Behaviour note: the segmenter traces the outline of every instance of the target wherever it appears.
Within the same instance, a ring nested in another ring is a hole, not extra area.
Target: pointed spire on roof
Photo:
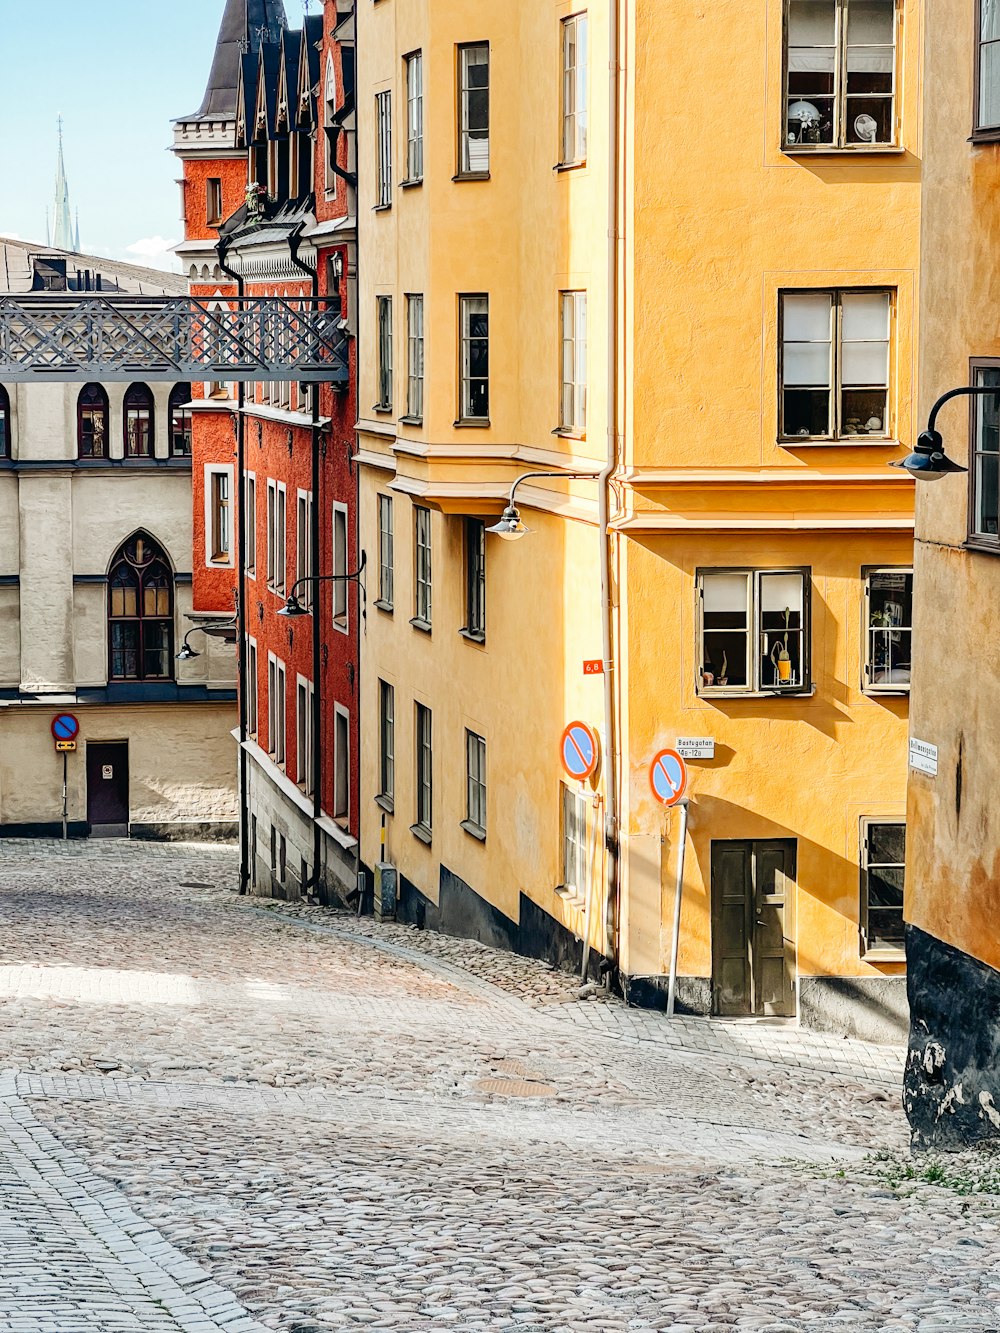
[[[65,250],[74,250],[74,238],[72,216],[69,199],[69,193],[65,170],[63,146],[63,120],[61,114],[58,118],[58,150],[51,243],[53,247]]]
[[[201,120],[231,120],[236,118],[238,78],[241,56],[251,50],[258,51],[261,45],[279,42],[282,33],[288,26],[283,0],[226,0],[212,67],[202,105],[194,115],[180,119]]]

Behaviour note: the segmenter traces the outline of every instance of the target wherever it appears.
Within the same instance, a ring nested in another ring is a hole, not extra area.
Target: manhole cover
[[[495,1095],[511,1097],[550,1097],[556,1095],[556,1088],[547,1084],[520,1079],[508,1078],[490,1078],[478,1081],[475,1086],[478,1091]]]
[[[494,1061],[490,1061],[492,1068],[502,1075],[512,1075],[520,1077],[524,1077],[528,1075],[528,1071],[525,1065],[520,1060],[509,1058],[504,1058]]]

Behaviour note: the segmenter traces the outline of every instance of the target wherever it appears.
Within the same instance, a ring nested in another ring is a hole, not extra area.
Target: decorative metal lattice
[[[303,381],[348,384],[348,350],[339,304],[312,297],[255,297],[209,301],[180,296],[127,296],[91,293],[78,295],[0,296],[0,382],[77,381],[88,382],[143,381]]]

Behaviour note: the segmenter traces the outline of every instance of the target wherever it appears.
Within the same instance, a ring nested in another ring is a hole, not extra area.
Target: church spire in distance
[[[78,244],[78,229],[75,237],[69,198],[69,193],[65,170],[63,146],[63,120],[60,114],[58,121],[58,152],[52,227],[51,243],[56,249],[73,250]]]

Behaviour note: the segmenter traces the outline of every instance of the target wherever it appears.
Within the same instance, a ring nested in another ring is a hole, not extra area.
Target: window
[[[256,574],[256,481],[255,474],[247,473],[245,480],[245,558],[246,573],[253,578]]]
[[[10,457],[10,402],[7,390],[0,384],[0,458]]]
[[[247,729],[249,736],[256,738],[258,730],[258,653],[256,641],[248,636],[246,654],[246,678],[244,684],[246,692],[246,707]]]
[[[376,208],[390,208],[392,200],[391,118],[391,92],[386,91],[375,94],[377,151],[376,176]]]
[[[218,469],[208,469],[207,497],[209,506],[208,555],[209,563],[231,564],[232,539],[231,504],[231,468]]]
[[[562,128],[561,165],[577,165],[585,162],[587,155],[588,33],[588,18],[586,12],[562,20]]]
[[[798,150],[849,149],[893,145],[896,139],[895,92],[896,0],[787,0],[787,18],[785,147]]]
[[[892,299],[889,291],[869,290],[861,291],[802,291],[781,293],[782,354],[781,359],[781,409],[780,434],[782,439],[820,439],[889,438],[890,430],[888,395]]]
[[[433,791],[432,780],[432,715],[430,709],[418,703],[415,706],[416,727],[416,828],[428,836],[431,832]]]
[[[124,450],[126,458],[147,458],[153,456],[154,440],[154,403],[151,391],[143,383],[130,386],[124,397]]]
[[[431,623],[432,607],[432,558],[431,535],[431,515],[429,510],[421,506],[414,506],[415,560],[415,601],[414,618],[421,626],[429,628]]]
[[[423,323],[424,303],[422,295],[413,294],[406,297],[407,319],[407,416],[414,421],[420,421],[423,417],[424,385],[424,334]]]
[[[466,819],[463,825],[467,831],[485,837],[487,826],[487,804],[486,743],[484,738],[466,729],[467,793],[467,808]]]
[[[422,52],[416,51],[405,58],[407,102],[407,182],[417,182],[423,178],[423,79]]]
[[[192,400],[192,387],[187,384],[177,384],[172,388],[168,403],[170,451],[172,457],[190,457],[192,453],[193,415],[190,404]]]
[[[269,480],[267,484],[267,581],[272,590],[283,594],[285,590],[286,576],[286,489],[284,483]]]
[[[297,494],[296,523],[296,581],[310,579],[312,574],[312,493],[300,489]],[[313,597],[313,583],[304,581],[296,594],[301,605],[306,608],[311,608]]]
[[[206,223],[210,226],[215,226],[221,222],[223,217],[222,186],[221,178],[208,178],[206,182]]]
[[[489,420],[489,298],[485,295],[465,295],[460,297],[461,355],[461,383],[460,416],[462,420]]]
[[[481,177],[489,174],[490,164],[489,131],[489,47],[487,43],[459,47],[459,163],[458,176],[463,177]]]
[[[799,692],[810,689],[809,664],[809,570],[705,570],[698,573],[701,627],[699,693],[725,692]]]
[[[972,399],[973,464],[971,470],[972,502],[970,506],[970,542],[978,547],[1000,550],[1000,364],[978,364],[972,367],[972,383],[977,386],[998,387],[998,396],[980,395]]]
[[[391,804],[394,797],[394,769],[395,747],[394,721],[395,703],[393,686],[384,681],[379,680],[379,729],[380,761],[379,794],[383,801]]]
[[[311,795],[314,789],[313,776],[313,719],[314,691],[311,683],[301,676],[297,678],[296,701],[296,757],[297,783],[307,795]]]
[[[977,83],[975,125],[975,132],[1000,132],[1000,0],[979,0],[979,32],[977,46]]]
[[[109,409],[107,394],[99,384],[87,384],[80,392],[77,405],[78,455],[81,459],[107,457],[107,429]]]
[[[378,364],[378,400],[375,405],[375,411],[391,411],[393,400],[393,382],[392,299],[388,296],[378,296],[376,300],[377,310]]]
[[[911,569],[886,568],[865,570],[865,613],[866,635],[863,686],[866,692],[908,692],[910,688],[911,666],[913,573]]]
[[[561,368],[560,430],[582,434],[586,429],[587,401],[587,296],[585,292],[562,292],[560,296]]]
[[[380,494],[378,500],[379,560],[379,590],[378,603],[383,609],[391,610],[393,606],[394,590],[394,556],[393,497]]]
[[[130,539],[116,552],[109,570],[109,678],[114,681],[165,681],[173,678],[173,577],[167,556],[148,535],[140,533]]]
[[[332,573],[339,577],[332,582],[332,612],[334,625],[345,633],[348,628],[348,583],[345,577],[349,572],[348,565],[348,512],[345,506],[334,503],[332,511]]]
[[[583,794],[563,784],[562,789],[562,889],[567,896],[579,902],[585,901],[588,888],[587,819],[587,800]]]
[[[285,725],[286,691],[285,665],[269,653],[268,658],[268,746],[270,755],[279,766],[283,766],[285,762]]]
[[[478,639],[484,639],[486,626],[486,546],[484,521],[468,518],[465,523],[466,607],[466,623],[462,633]]]
[[[350,720],[348,712],[337,703],[334,707],[335,736],[334,757],[334,818],[346,822],[349,817],[350,795]]]
[[[862,822],[861,889],[860,927],[863,954],[884,950],[896,953],[903,949],[904,941],[903,918],[903,899],[906,831],[903,821],[878,822],[867,820]]]

